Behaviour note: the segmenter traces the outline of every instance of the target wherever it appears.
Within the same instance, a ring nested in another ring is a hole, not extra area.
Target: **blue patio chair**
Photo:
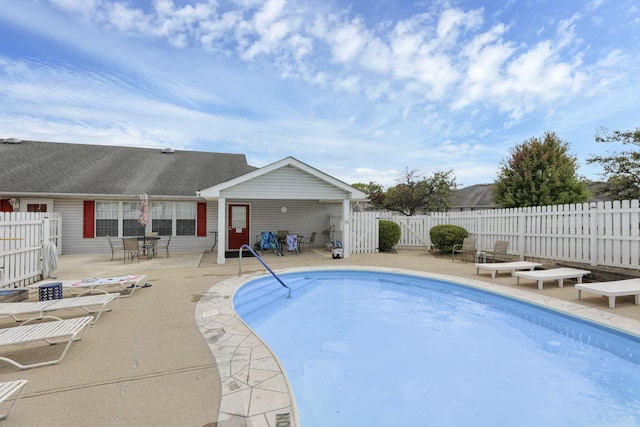
[[[273,249],[275,254],[279,254],[279,247],[278,240],[276,236],[273,232],[261,232],[260,235],[259,249],[260,249],[262,254],[264,254],[264,249],[268,250]]]

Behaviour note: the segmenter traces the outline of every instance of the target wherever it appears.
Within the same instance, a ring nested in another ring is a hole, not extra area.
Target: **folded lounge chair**
[[[491,271],[491,277],[495,278],[497,272],[505,271],[509,271],[511,273],[512,277],[517,270],[529,270],[533,271],[537,267],[542,267],[543,264],[534,262],[520,261],[512,261],[514,262],[492,263],[475,263],[476,270],[476,274],[479,274],[479,270],[487,270]]]
[[[609,308],[615,308],[615,298],[618,296],[624,296],[635,295],[635,304],[640,306],[640,279],[631,279],[607,282],[586,283],[576,284],[577,299],[581,299],[581,295],[582,291],[586,291],[592,293],[600,295],[607,296],[609,300]]]
[[[36,318],[41,318],[47,313],[59,310],[70,310],[80,308],[91,314],[96,314],[95,319],[92,323],[97,322],[103,312],[112,310],[119,296],[119,293],[104,293],[96,295],[80,296],[81,297],[59,299],[33,302],[22,302],[0,303],[0,318],[10,316],[17,321],[21,321]]]
[[[11,413],[17,404],[21,397],[25,386],[29,382],[26,380],[17,380],[15,381],[11,381],[0,383],[0,404],[11,402],[8,409],[0,414],[0,421],[5,420]],[[13,401],[9,400],[13,397]]]
[[[563,288],[563,279],[576,278],[578,283],[582,283],[582,276],[592,273],[590,271],[572,268],[552,268],[554,269],[527,271],[518,271],[513,274],[517,277],[517,284],[519,284],[520,277],[536,280],[538,285],[538,290],[543,290],[543,281],[556,280],[558,283],[558,287]]]
[[[97,292],[106,293],[105,288],[115,287],[124,292],[120,294],[120,297],[128,297],[132,296],[136,289],[142,287],[137,284],[147,278],[147,275],[128,275],[126,276],[95,278],[89,278],[81,280],[56,280],[40,281],[28,286],[28,288],[39,288],[40,286],[52,284],[56,282],[61,282],[63,290],[67,290],[70,295],[82,295],[89,294],[93,292]]]
[[[58,344],[67,343],[60,357],[45,361],[23,364],[9,357],[4,356],[0,356],[0,361],[4,361],[13,365],[21,369],[28,369],[43,366],[57,364],[63,359],[73,342],[81,339],[91,323],[93,322],[93,316],[85,316],[76,318],[64,319],[49,317],[54,320],[41,323],[24,323],[19,326],[0,329],[0,347],[17,346],[28,344],[40,341],[44,341],[49,344]]]

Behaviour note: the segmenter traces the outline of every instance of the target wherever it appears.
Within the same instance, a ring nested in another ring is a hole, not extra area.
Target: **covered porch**
[[[317,235],[315,245],[324,248],[326,244],[340,240],[345,258],[350,256],[350,219],[354,204],[366,200],[366,194],[353,187],[291,157],[284,159],[223,183],[199,191],[197,195],[209,201],[217,203],[217,225],[214,229],[218,234],[218,247],[217,264],[225,264],[226,252],[238,250],[244,243],[252,247],[259,238],[261,232],[285,230],[292,234],[304,236],[302,243],[308,242],[313,232]]]

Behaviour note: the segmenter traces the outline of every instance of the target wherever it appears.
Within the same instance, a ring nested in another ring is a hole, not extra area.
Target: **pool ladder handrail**
[[[284,283],[276,274],[248,244],[244,244],[240,246],[239,255],[239,276],[241,276],[242,266],[242,258],[243,248],[245,248],[271,273],[278,281],[282,286],[288,289],[288,294],[287,298],[291,298],[291,288]]]

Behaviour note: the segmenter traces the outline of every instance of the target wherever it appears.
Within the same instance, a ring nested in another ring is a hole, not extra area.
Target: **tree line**
[[[553,132],[548,131],[541,137],[533,137],[513,147],[507,157],[501,161],[496,179],[492,186],[493,201],[499,208],[510,208],[581,203],[585,201],[592,195],[588,189],[590,182],[577,174],[577,158],[570,153],[570,144],[562,140]],[[430,177],[421,176],[417,171],[406,168],[404,176],[397,180],[397,184],[385,190],[381,185],[375,182],[352,184],[368,195],[370,204],[375,208],[393,211],[409,216],[431,212],[447,211],[452,208],[452,196],[457,187],[456,179],[452,170],[434,172]],[[640,150],[632,148],[605,156],[591,156],[586,160],[588,164],[601,165],[603,181],[599,190],[613,200],[623,200],[640,199]],[[596,131],[595,140],[601,143],[618,143],[631,146],[640,146],[640,128],[626,131],[610,131],[605,128],[600,128]]]

